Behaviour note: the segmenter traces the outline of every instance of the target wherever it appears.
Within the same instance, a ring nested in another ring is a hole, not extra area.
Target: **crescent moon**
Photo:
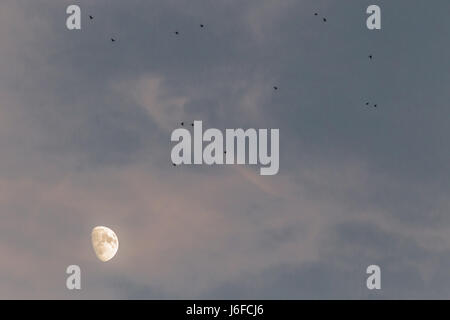
[[[97,258],[103,262],[109,261],[111,259],[115,256],[118,250],[119,244],[118,238],[114,232],[114,231],[107,227],[101,226],[96,226],[92,231],[91,235],[92,245]]]

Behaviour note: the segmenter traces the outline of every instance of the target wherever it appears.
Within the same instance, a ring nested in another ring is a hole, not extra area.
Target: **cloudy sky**
[[[121,299],[271,298],[275,299],[450,298],[450,156],[448,140],[450,133],[450,30],[448,26],[449,0],[418,1],[256,0],[227,1],[187,0],[121,1],[1,0],[0,13],[0,298]],[[277,176],[259,176],[259,166],[172,166],[170,134],[183,121],[202,120],[204,128],[280,128],[280,170]],[[107,225],[117,232],[121,249],[113,260],[104,264],[96,258],[90,243],[90,232],[95,225]],[[66,27],[66,7],[72,3],[82,6],[82,31],[69,31]],[[72,264],[81,266],[82,290],[75,292],[66,290],[66,267]],[[382,290],[375,292],[366,289],[366,268],[375,263],[382,269]],[[382,6],[382,31],[369,31],[365,23],[369,4]],[[378,104],[377,109],[364,106],[367,101]]]

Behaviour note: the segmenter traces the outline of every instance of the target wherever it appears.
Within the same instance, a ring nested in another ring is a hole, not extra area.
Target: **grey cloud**
[[[65,8],[71,1],[5,1],[0,4],[0,231],[0,298],[287,298],[436,298],[448,296],[449,209],[448,112],[449,53],[447,20],[448,2],[381,1],[383,28],[379,33],[365,29],[365,9],[369,1],[195,1],[79,1],[84,15],[82,32],[70,32],[64,28]],[[227,128],[248,127],[280,129],[280,173],[276,177],[260,177],[254,167],[172,167],[170,161],[170,132],[183,121],[203,120],[206,127]],[[118,233],[121,243],[119,254],[108,264],[97,263],[89,245],[90,229],[97,224],[108,224]],[[69,293],[64,287],[66,266],[80,263],[85,278],[82,293]],[[370,294],[364,287],[366,266],[378,262],[383,268],[383,291]],[[366,100],[380,105],[377,110],[365,108]],[[314,17],[315,11],[328,18],[327,24]],[[96,16],[92,22],[86,19],[88,13]]]

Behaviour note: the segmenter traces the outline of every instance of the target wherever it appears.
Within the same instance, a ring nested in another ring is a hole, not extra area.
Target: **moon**
[[[116,254],[118,250],[119,244],[118,238],[114,232],[114,231],[107,227],[101,226],[96,226],[92,231],[91,235],[92,245],[96,255],[98,259],[102,261],[102,262],[106,262],[113,258]]]

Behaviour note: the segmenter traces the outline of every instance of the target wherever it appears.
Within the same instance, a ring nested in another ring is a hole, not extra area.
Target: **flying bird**
[[[372,59],[374,57],[371,55],[369,55],[369,59]]]
[[[178,35],[180,33],[177,31],[175,31],[175,34]]]
[[[203,28],[205,26],[202,24],[200,24],[200,28]]]
[[[184,122],[181,122],[181,126],[184,126]]]
[[[369,102],[366,102],[366,106],[369,106]]]
[[[374,104],[375,109],[377,106],[377,104]]]
[[[111,38],[111,42],[114,42],[117,41],[113,38]]]
[[[317,14],[319,13],[314,13],[315,16],[319,15]]]
[[[278,90],[278,87],[276,86],[273,87],[274,90]]]
[[[95,18],[91,15],[89,15],[90,20],[93,20]]]
[[[322,21],[327,22],[327,19],[325,18],[322,19],[324,20]]]

